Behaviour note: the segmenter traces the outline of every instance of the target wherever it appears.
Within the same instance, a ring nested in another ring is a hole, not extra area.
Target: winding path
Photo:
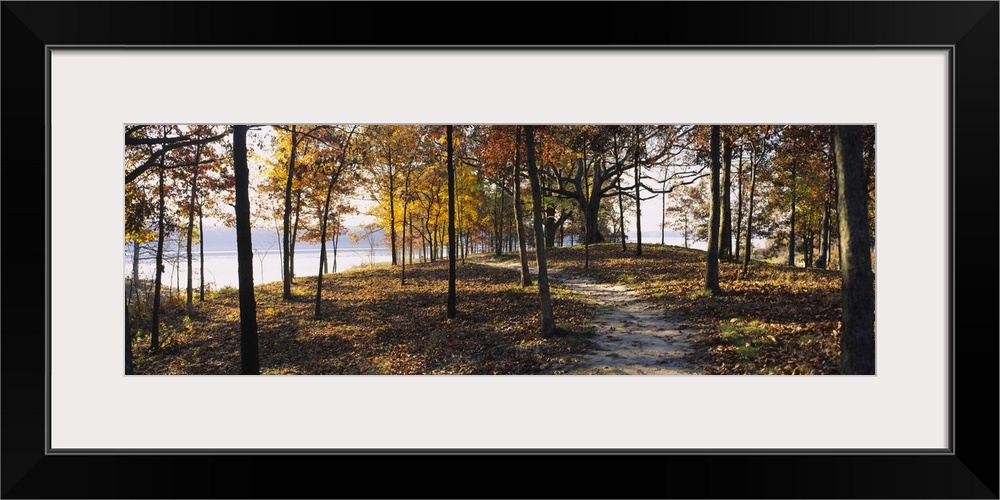
[[[694,334],[692,330],[682,330],[675,313],[643,300],[636,291],[621,285],[601,283],[589,278],[577,276],[569,276],[556,268],[549,268],[549,274],[552,284],[578,293],[598,304],[599,310],[594,320],[595,335],[591,340],[597,344],[596,350],[589,354],[578,357],[573,365],[555,372],[565,374],[651,374],[656,375],[701,374],[700,368],[686,359],[686,355],[694,351]],[[484,262],[484,264],[519,269],[519,264]],[[536,269],[531,268],[533,276],[537,276]]]

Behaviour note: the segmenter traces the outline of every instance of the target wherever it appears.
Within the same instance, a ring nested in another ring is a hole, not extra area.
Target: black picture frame
[[[692,453],[688,454],[444,453],[332,455],[266,454],[123,454],[53,455],[46,452],[47,277],[39,279],[52,249],[18,243],[2,248],[8,267],[8,293],[3,294],[6,327],[0,340],[2,363],[2,495],[6,498],[51,497],[244,497],[496,497],[889,498],[998,498],[998,480],[997,323],[995,309],[971,304],[997,304],[997,261],[995,233],[984,239],[980,225],[994,223],[998,205],[998,55],[1000,4],[993,2],[564,3],[553,7],[573,10],[573,18],[546,15],[535,3],[484,4],[489,20],[460,4],[261,2],[2,2],[2,111],[5,227],[9,238],[37,240],[45,204],[47,133],[47,46],[213,46],[218,47],[384,45],[466,46],[523,45],[623,46],[950,47],[953,72],[951,262],[954,372],[952,378],[952,452],[931,454]],[[373,484],[361,479],[374,471],[386,480]],[[315,466],[334,472],[320,477],[308,473]]]

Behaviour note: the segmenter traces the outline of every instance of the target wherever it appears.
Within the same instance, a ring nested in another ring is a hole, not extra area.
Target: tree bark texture
[[[520,286],[525,287],[530,286],[532,282],[528,262],[526,237],[526,233],[524,225],[524,209],[521,197],[520,173],[521,127],[515,125],[515,144],[513,174],[514,180],[514,194],[515,218],[519,252],[520,268]]]
[[[449,199],[448,206],[449,215],[448,220],[448,239],[449,267],[448,290],[447,315],[449,319],[457,317],[456,280],[456,254],[455,207],[455,174],[453,154],[453,125],[447,125],[446,136],[447,134],[447,160],[448,182],[448,195]]]
[[[731,179],[732,147],[733,145],[731,137],[727,137],[723,144],[722,197],[722,219],[720,249],[719,247],[720,259],[728,261],[733,259],[733,244],[731,208]]]
[[[721,291],[719,284],[719,242],[721,209],[719,201],[720,197],[720,173],[721,167],[720,156],[720,126],[714,124],[711,129],[710,147],[711,159],[710,231],[708,243],[705,290],[715,294]]]
[[[874,277],[871,264],[871,252],[868,209],[867,179],[864,167],[861,131],[861,126],[842,126],[835,126],[835,142],[837,162],[838,194],[838,209],[840,220],[842,299],[843,316],[842,320],[840,369],[842,374],[875,374],[875,300]]]
[[[233,125],[233,144],[235,191],[235,204],[237,239],[240,322],[240,358],[241,362],[240,375],[259,375],[259,361],[258,338],[253,278],[253,254],[251,234],[249,191],[249,170],[247,164],[246,125]]]
[[[538,283],[541,312],[541,335],[546,338],[553,334],[555,325],[548,280],[543,229],[540,185],[538,177],[538,171],[535,161],[533,125],[526,125],[525,127],[528,174],[533,203],[533,213],[535,237],[535,247],[538,272]]]

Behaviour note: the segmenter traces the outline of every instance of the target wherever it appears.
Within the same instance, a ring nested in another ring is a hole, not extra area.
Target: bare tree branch
[[[162,163],[162,161],[167,153],[176,149],[219,141],[229,133],[224,133],[199,139],[193,139],[182,142],[170,142],[164,143],[165,140],[169,141],[175,138],[168,138],[154,139],[153,142],[141,142],[135,144],[148,145],[163,144],[163,147],[151,154],[147,160],[138,167],[126,174],[125,179],[126,184],[130,183],[151,167]],[[164,166],[164,168],[173,168],[193,165],[192,164],[183,164]],[[128,144],[128,138],[126,138],[126,144]]]

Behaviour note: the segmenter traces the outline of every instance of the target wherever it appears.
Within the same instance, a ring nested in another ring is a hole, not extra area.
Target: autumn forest
[[[124,129],[124,290],[125,312],[124,365],[125,374],[548,374],[552,375],[875,374],[875,126],[862,125],[312,125],[134,125]],[[230,253],[234,281],[221,280]]]

